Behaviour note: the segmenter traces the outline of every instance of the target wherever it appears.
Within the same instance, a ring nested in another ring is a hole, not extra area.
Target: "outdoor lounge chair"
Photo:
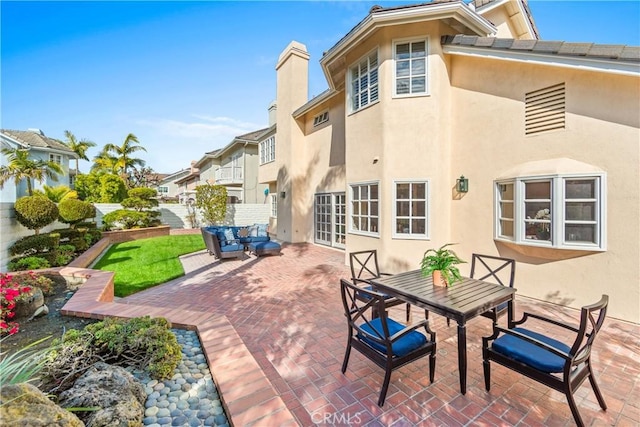
[[[503,328],[494,323],[492,336],[483,337],[483,365],[486,391],[490,391],[490,361],[495,362],[565,394],[575,421],[578,426],[584,425],[573,396],[584,380],[588,378],[600,406],[605,411],[607,407],[595,379],[591,365],[591,352],[595,338],[605,320],[609,296],[603,295],[600,301],[582,308],[579,327],[576,327],[538,315],[525,312],[521,320],[514,322],[514,326],[523,324],[530,318],[541,321],[545,331],[553,331],[554,325],[575,332],[577,336],[571,345],[557,340],[548,335],[544,335],[523,327]]]
[[[374,289],[370,281],[372,279],[379,278],[382,276],[389,276],[390,274],[380,272],[378,263],[376,250],[364,250],[366,251],[351,252],[349,255],[351,272],[353,281],[356,285],[363,284],[365,289],[370,290]],[[385,307],[391,307],[404,304],[404,302],[396,298],[385,296]],[[410,315],[411,305],[406,303],[406,319],[409,323]],[[377,310],[373,309],[372,315],[374,318],[378,316]],[[361,299],[367,294],[358,294],[357,297]]]
[[[219,259],[237,258],[244,255],[244,245],[235,239],[226,239],[224,232],[219,232],[213,228],[202,227],[201,232],[206,246],[209,253]]]
[[[342,374],[346,371],[352,347],[385,370],[384,380],[378,402],[379,406],[383,407],[389,385],[392,371],[425,356],[429,356],[429,376],[432,384],[434,379],[436,356],[436,334],[429,329],[428,318],[407,327],[387,317],[385,309],[385,295],[371,290],[365,290],[349,281],[341,279],[340,284],[342,301],[348,325],[348,340],[342,368]],[[365,313],[370,309],[375,309],[380,313],[378,317],[368,320]],[[361,293],[367,294],[365,300],[356,296]],[[421,333],[417,329],[423,329],[425,334]]]

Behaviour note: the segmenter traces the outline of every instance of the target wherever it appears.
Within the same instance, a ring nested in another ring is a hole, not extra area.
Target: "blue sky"
[[[64,139],[64,130],[70,130],[79,138],[90,139],[99,145],[88,153],[91,159],[105,143],[121,143],[129,132],[136,134],[147,152],[140,155],[156,172],[171,173],[187,167],[206,152],[225,146],[236,136],[267,126],[267,106],[275,97],[275,65],[279,54],[293,39],[305,44],[310,53],[310,97],[322,93],[327,85],[318,62],[322,55],[366,15],[373,4],[386,6],[412,3],[408,1],[343,1],[175,2],[163,1],[57,2],[5,1],[1,3],[0,124],[2,128],[21,130],[40,128],[50,137]],[[542,39],[581,42],[640,45],[640,1],[552,1],[530,0],[530,6]],[[80,169],[86,172],[91,164],[81,161]]]

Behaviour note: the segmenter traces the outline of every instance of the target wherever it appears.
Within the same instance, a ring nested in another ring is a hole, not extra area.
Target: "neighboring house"
[[[71,179],[69,164],[69,159],[76,159],[77,155],[59,140],[47,137],[40,129],[31,129],[24,131],[2,129],[0,132],[0,147],[12,149],[18,148],[28,150],[30,158],[49,161],[53,161],[59,164],[63,170],[63,175],[57,177],[57,181],[46,177],[42,182],[36,181],[32,181],[33,189],[42,189],[44,185],[52,186],[65,185],[72,187],[73,183]],[[12,181],[5,183],[2,192],[1,200],[4,202],[14,202],[16,199],[27,195],[27,185],[24,180],[16,187]],[[1,159],[2,165],[7,165],[7,158],[2,154]]]
[[[268,185],[258,183],[259,149],[259,143],[264,134],[270,129],[263,129],[235,137],[231,142],[221,149],[206,153],[200,160],[193,162],[192,166],[198,173],[192,172],[191,176],[183,178],[185,191],[193,191],[195,195],[195,186],[206,183],[213,185],[223,185],[227,190],[229,203],[265,203]]]
[[[182,170],[169,174],[158,174],[160,179],[157,184],[154,188],[156,189],[158,198],[162,200],[178,200],[178,196],[179,186],[176,181],[184,177],[190,173],[190,169],[182,169]]]
[[[270,231],[277,239],[290,242],[313,242],[350,251],[377,248],[384,271],[397,272],[416,269],[425,250],[455,241],[458,254],[467,261],[475,253],[499,255],[517,259],[516,287],[519,294],[576,308],[599,299],[601,294],[610,294],[610,316],[640,322],[640,148],[640,47],[541,41],[525,0],[486,0],[469,3],[444,1],[391,8],[373,7],[368,15],[319,59],[330,88],[325,93],[308,101],[308,54],[303,44],[294,41],[281,53],[276,67],[277,109],[275,158],[261,165],[258,179],[277,195],[277,221]],[[469,274],[469,265],[463,265],[463,273]]]
[[[200,170],[195,166],[196,162],[192,160],[191,166],[187,174],[175,180],[174,183],[177,187],[177,191],[176,191],[179,203],[184,204],[192,204],[195,200],[196,188],[200,183]]]

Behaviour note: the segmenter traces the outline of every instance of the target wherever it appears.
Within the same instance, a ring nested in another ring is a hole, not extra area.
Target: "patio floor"
[[[282,256],[249,257],[239,260],[218,261],[203,251],[183,257],[186,276],[111,303],[98,303],[72,298],[63,311],[84,317],[164,315],[175,324],[196,328],[203,342],[210,366],[233,424],[237,426],[310,425],[341,425],[400,426],[419,425],[452,426],[478,425],[485,426],[569,426],[575,424],[563,395],[493,363],[491,393],[484,390],[481,355],[481,337],[490,334],[490,320],[480,317],[467,323],[468,361],[467,395],[460,395],[455,325],[447,327],[445,318],[432,314],[432,329],[437,332],[437,354],[435,383],[429,384],[427,358],[393,372],[385,406],[381,409],[376,404],[384,372],[354,350],[346,374],[340,371],[346,343],[346,324],[339,295],[339,279],[350,277],[343,252],[309,244],[283,245]],[[608,318],[594,349],[593,362],[600,387],[608,406],[606,413],[600,409],[587,381],[577,393],[577,403],[585,423],[594,426],[638,426],[640,419],[640,329],[638,325]],[[525,310],[576,322],[578,311],[516,295],[516,319]],[[403,306],[392,309],[391,316],[401,320]],[[422,314],[415,306],[412,311],[414,316]]]

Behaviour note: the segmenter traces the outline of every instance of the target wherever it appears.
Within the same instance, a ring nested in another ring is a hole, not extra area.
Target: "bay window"
[[[355,112],[373,103],[378,101],[378,89],[379,85],[378,78],[378,54],[376,50],[363,58],[355,65],[349,69],[349,96],[350,100],[349,107],[350,112]]]
[[[496,182],[495,195],[495,239],[500,240],[508,240],[518,244],[567,249],[602,250],[606,249],[604,227],[605,202],[604,197],[604,175],[587,176],[579,175],[560,175],[548,177],[522,177]]]
[[[394,72],[395,79],[394,92],[394,96],[402,96],[427,94],[427,53],[428,39],[420,39],[412,41],[400,41],[394,43],[394,61],[395,65]]]

